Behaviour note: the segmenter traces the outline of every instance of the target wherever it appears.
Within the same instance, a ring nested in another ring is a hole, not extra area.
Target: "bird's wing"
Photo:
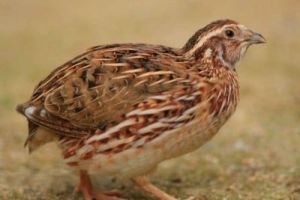
[[[141,147],[156,140],[157,148],[167,143],[176,144],[176,140],[181,137],[185,137],[194,132],[200,132],[207,129],[211,115],[210,105],[207,91],[207,87],[209,83],[201,82],[185,79],[180,82],[180,87],[173,88],[169,91],[162,92],[158,95],[150,95],[132,107],[130,111],[123,115],[123,119],[117,123],[108,123],[107,128],[94,130],[94,134],[87,137],[83,137],[83,140],[74,140],[64,139],[61,143],[64,148],[64,160],[70,165],[74,166],[78,165],[80,160],[84,160],[89,159],[95,155],[100,154],[110,155],[121,152],[128,149],[136,149]]]
[[[168,56],[158,59],[154,52],[147,48],[141,49],[128,45],[119,47],[110,46],[108,47],[103,46],[92,49],[68,62],[55,70],[43,81],[36,87],[31,100],[32,109],[27,112],[30,116],[31,120],[39,125],[62,132],[68,132],[68,135],[76,134],[82,130],[89,130],[103,127],[108,124],[119,123],[126,114],[133,110],[140,104],[154,106],[151,102],[151,98],[159,95],[166,96],[171,100],[171,95],[177,91],[185,90],[192,87],[189,78],[189,74]]]

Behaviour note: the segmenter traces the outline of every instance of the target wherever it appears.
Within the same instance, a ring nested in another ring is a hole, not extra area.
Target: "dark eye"
[[[230,38],[234,37],[235,33],[231,30],[227,30],[226,29],[225,34],[228,38]]]

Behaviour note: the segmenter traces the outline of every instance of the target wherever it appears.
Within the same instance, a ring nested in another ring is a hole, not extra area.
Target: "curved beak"
[[[245,40],[249,45],[254,44],[266,43],[266,39],[259,33],[254,32],[254,31],[247,29],[249,30],[246,30],[245,36]]]
[[[250,42],[253,44],[266,43],[266,40],[260,33],[252,32],[252,35],[250,39]]]

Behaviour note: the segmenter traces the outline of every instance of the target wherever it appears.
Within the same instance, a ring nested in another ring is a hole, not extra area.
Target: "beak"
[[[250,37],[247,41],[251,44],[253,44],[266,43],[266,39],[259,33],[258,33],[251,31]]]

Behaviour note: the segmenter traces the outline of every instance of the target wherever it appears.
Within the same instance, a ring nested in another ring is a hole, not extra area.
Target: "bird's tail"
[[[16,111],[21,114],[24,115],[25,110],[27,106],[26,106],[25,102],[24,104],[18,104],[16,107]]]

